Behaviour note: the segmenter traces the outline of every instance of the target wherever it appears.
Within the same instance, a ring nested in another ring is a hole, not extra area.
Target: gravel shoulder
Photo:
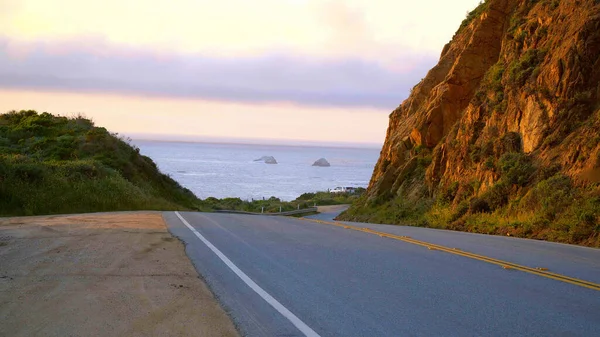
[[[12,336],[168,336],[239,336],[234,325],[195,270],[185,253],[183,244],[168,232],[160,212],[129,212],[59,216],[0,218],[0,319],[1,335]]]

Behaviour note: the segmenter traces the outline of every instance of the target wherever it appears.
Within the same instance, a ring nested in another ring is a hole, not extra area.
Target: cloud
[[[258,56],[239,56],[217,57],[198,54],[166,52],[161,53],[144,49],[129,48],[91,39],[74,40],[69,43],[18,43],[4,38],[0,43],[0,88],[11,89],[29,89],[108,93],[253,103],[286,102],[311,106],[338,106],[394,108],[406,97],[410,88],[420,80],[436,60],[427,55],[405,54],[395,58],[393,68],[373,60],[358,58],[321,58],[282,51],[268,53]]]
[[[459,0],[451,1],[429,0],[258,0],[111,0],[93,1],[71,0],[0,0],[0,32],[13,39],[23,41],[50,40],[59,41],[97,35],[114,44],[223,57],[230,53],[258,56],[277,48],[318,57],[359,57],[387,61],[387,56],[407,49],[437,54],[449,40],[464,18],[466,11],[475,7],[480,0]]]

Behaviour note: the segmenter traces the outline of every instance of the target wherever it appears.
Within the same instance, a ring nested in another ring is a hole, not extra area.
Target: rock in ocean
[[[276,159],[272,156],[264,156],[258,159],[253,160],[256,161],[262,161],[267,164],[277,164],[277,163]]]
[[[314,162],[312,166],[325,167],[329,167],[331,166],[329,162],[324,158],[321,158]]]

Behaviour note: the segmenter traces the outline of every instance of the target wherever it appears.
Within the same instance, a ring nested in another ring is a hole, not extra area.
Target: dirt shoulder
[[[239,336],[231,321],[197,273],[185,254],[183,244],[168,233],[160,212],[132,212],[61,216],[6,218],[0,218],[0,319],[1,335],[14,336],[189,336]]]

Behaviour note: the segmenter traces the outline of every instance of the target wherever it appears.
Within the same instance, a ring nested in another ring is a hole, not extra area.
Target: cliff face
[[[450,43],[444,47],[439,62],[411,92],[410,96],[391,114],[387,136],[366,195],[341,217],[347,219],[392,223],[410,223],[435,227],[546,239],[592,245],[600,245],[600,64],[600,0],[488,0],[470,13]]]

